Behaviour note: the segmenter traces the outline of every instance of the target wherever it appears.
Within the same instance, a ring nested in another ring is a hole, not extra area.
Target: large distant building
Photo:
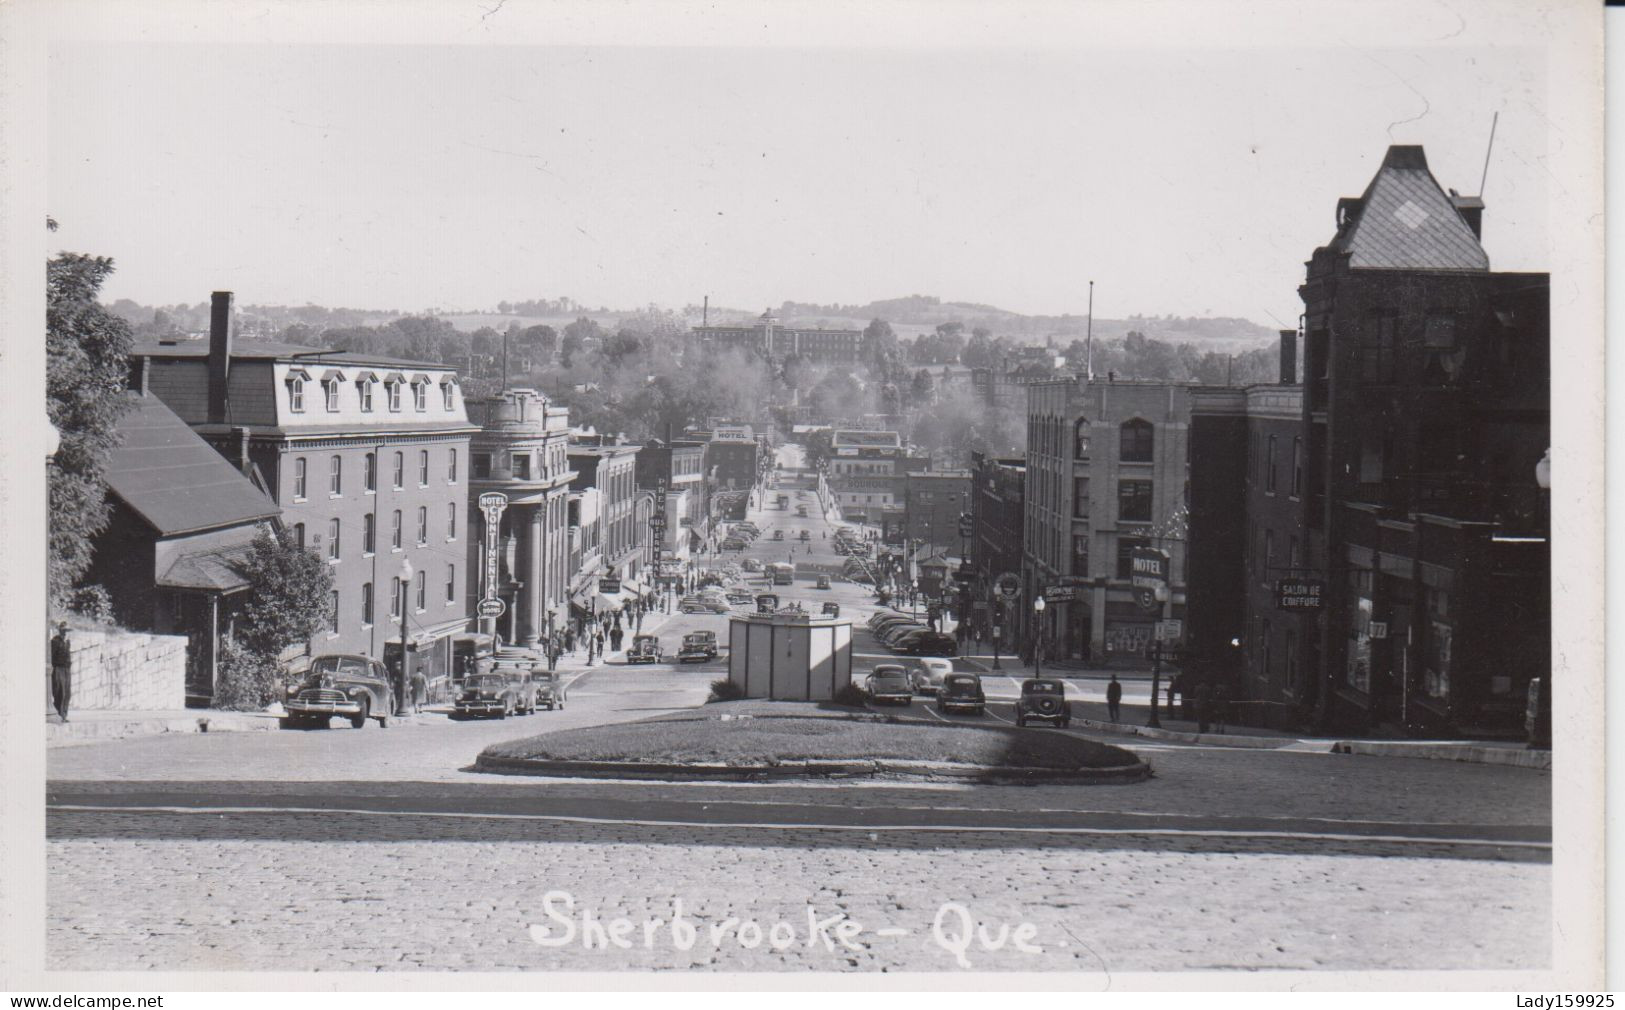
[[[797,356],[825,363],[855,364],[860,360],[863,331],[781,326],[772,311],[768,310],[751,326],[715,326],[705,325],[693,328],[693,333],[703,341],[714,346],[745,349],[763,356],[780,359]]]
[[[904,472],[900,470],[899,461],[906,456],[899,433],[895,431],[837,429],[831,432],[827,474],[827,482],[835,505],[843,517],[853,521],[881,523],[887,507],[903,505]]]

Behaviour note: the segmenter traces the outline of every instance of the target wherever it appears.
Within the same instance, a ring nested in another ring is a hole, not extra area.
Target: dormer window
[[[440,386],[443,402],[443,409],[448,412],[455,411],[455,403],[454,392],[455,382],[451,376],[447,376],[441,380]]]
[[[302,373],[291,373],[288,380],[289,396],[289,408],[292,413],[304,413],[305,378]]]
[[[323,380],[323,384],[326,410],[330,412],[339,412],[339,381],[335,379]]]
[[[424,412],[427,408],[427,385],[422,383],[413,383],[414,403],[414,409],[418,412]]]
[[[388,407],[391,412],[399,412],[401,409],[401,382],[392,382],[386,383],[386,387],[388,395]]]
[[[372,412],[374,408],[373,403],[373,387],[377,380],[377,376],[371,372],[363,372],[357,377],[356,382],[359,396],[360,408],[362,412]]]

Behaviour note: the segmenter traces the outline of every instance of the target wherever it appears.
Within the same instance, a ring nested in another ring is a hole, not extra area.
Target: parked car
[[[916,656],[953,656],[957,654],[957,642],[953,636],[942,632],[932,632],[928,630],[923,634],[909,636],[897,650],[904,654]]]
[[[499,660],[494,671],[503,676],[512,688],[514,699],[513,714],[528,715],[534,711],[534,685],[531,677],[529,664],[511,661],[505,664]]]
[[[916,692],[926,694],[937,694],[940,690],[945,678],[953,672],[953,662],[943,658],[921,658],[913,670],[913,682]]]
[[[737,537],[729,537],[724,539],[721,546],[723,550],[732,551],[742,551],[746,545],[743,540]]]
[[[877,703],[881,702],[900,703],[906,705],[912,705],[913,693],[909,675],[905,668],[899,665],[883,664],[876,666],[867,679],[867,687],[871,700]]]
[[[725,594],[725,598],[728,603],[732,605],[750,605],[754,600],[754,593],[747,589],[730,588]]]
[[[827,601],[822,604],[822,614],[829,616],[838,617],[840,613],[840,604],[833,602]]]
[[[830,578],[826,575],[818,575],[816,582],[816,588],[822,590],[827,590],[831,588]]]
[[[682,599],[679,604],[680,611],[685,614],[717,614],[728,613],[730,608],[725,602],[694,596],[687,596]]]
[[[944,678],[937,696],[937,707],[941,712],[966,711],[979,715],[985,714],[986,701],[979,675],[966,673],[951,673]]]
[[[550,711],[564,708],[567,698],[567,688],[557,671],[548,671],[544,669],[533,671],[532,680],[535,690],[533,698],[533,709],[545,708]]]
[[[878,636],[883,645],[894,650],[898,648],[911,636],[928,633],[929,629],[912,620],[884,629]]]
[[[453,718],[486,717],[506,718],[517,711],[518,705],[513,686],[504,673],[493,672],[481,672],[466,677],[455,703]]]
[[[626,660],[627,664],[642,663],[660,663],[663,658],[659,638],[652,634],[639,634],[634,636],[632,644],[626,653]]]
[[[713,631],[698,631],[684,636],[680,650],[677,655],[677,662],[702,662],[718,658],[717,636]]]
[[[1016,724],[1023,727],[1030,721],[1047,721],[1063,728],[1069,725],[1071,716],[1070,704],[1065,700],[1064,685],[1060,680],[1047,678],[1039,679],[1030,678],[1022,681],[1021,694],[1016,703]]]
[[[362,728],[369,718],[375,718],[383,728],[394,709],[394,697],[389,673],[381,662],[366,656],[345,654],[330,654],[314,657],[303,681],[295,686],[283,703],[287,716],[280,722],[284,727],[315,726],[327,727],[332,716],[347,717],[353,728]]]

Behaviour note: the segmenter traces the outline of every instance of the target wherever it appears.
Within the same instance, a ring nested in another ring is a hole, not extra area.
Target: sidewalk
[[[1201,732],[1197,721],[1171,716],[1159,697],[1159,728],[1148,728],[1150,676],[1149,672],[1053,667],[1045,663],[1043,674],[1066,680],[1084,678],[1106,682],[1114,672],[1125,688],[1118,722],[1108,721],[1104,688],[1069,686],[1068,697],[1073,700],[1074,724],[1098,732],[1212,746],[1460,761],[1550,770],[1550,750],[1529,750],[1522,742],[1495,740],[1426,740],[1403,738],[1356,738],[1344,736],[1308,736],[1266,728],[1229,724],[1225,733]],[[979,668],[985,677],[1009,677],[1017,681],[1033,675],[1033,668],[1016,658],[1000,657],[1001,670],[992,670],[991,657],[959,657],[962,664]],[[1166,674],[1162,686],[1166,691]]]
[[[278,712],[235,712],[206,709],[183,709],[166,711],[70,711],[69,721],[63,724],[53,712],[46,719],[46,746],[56,746],[107,741],[136,736],[147,736],[168,733],[235,732],[271,730],[278,728]]]

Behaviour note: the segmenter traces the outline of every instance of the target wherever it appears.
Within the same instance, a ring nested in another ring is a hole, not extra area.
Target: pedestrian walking
[[[57,634],[52,638],[50,646],[51,668],[51,688],[53,703],[62,722],[67,723],[71,691],[71,647],[67,636],[68,626],[66,622],[59,622],[57,629]]]
[[[1122,686],[1113,672],[1106,693],[1109,719],[1114,722],[1120,721],[1120,705],[1122,693]]]
[[[610,639],[612,651],[621,652],[624,634],[618,625],[610,631]]]
[[[598,657],[602,659],[604,655],[605,637],[602,630],[594,635],[594,643]]]
[[[568,628],[564,634],[564,651],[569,654],[573,655],[575,646],[575,632],[573,628]]]
[[[420,714],[423,706],[426,702],[427,688],[427,680],[423,672],[419,669],[413,669],[410,679],[410,691],[412,706],[414,714]]]
[[[547,654],[548,666],[549,673],[556,671],[558,661],[560,652],[558,640],[550,640]]]
[[[643,623],[644,613],[642,609],[640,608],[637,613],[635,621],[635,630],[641,633],[641,628]]]

